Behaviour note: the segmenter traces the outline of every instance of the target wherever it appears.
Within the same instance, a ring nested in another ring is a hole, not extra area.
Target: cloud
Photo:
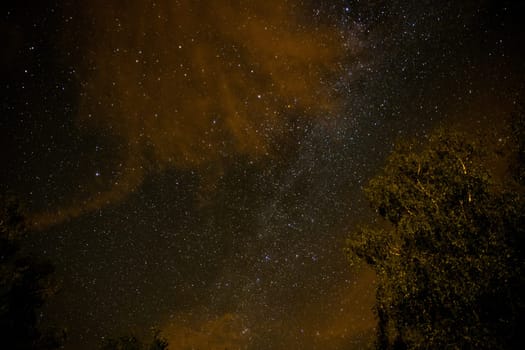
[[[356,272],[355,279],[352,284],[344,282],[334,287],[332,291],[317,300],[308,296],[303,296],[290,302],[293,307],[285,314],[280,313],[257,301],[257,294],[247,296],[251,302],[237,305],[236,311],[211,316],[205,307],[196,308],[190,313],[180,313],[171,316],[161,329],[162,334],[169,340],[171,350],[198,349],[237,349],[260,348],[285,349],[361,349],[370,347],[373,341],[376,322],[372,309],[375,299],[375,289],[369,287],[375,285],[375,274],[368,268]]]
[[[340,105],[339,97],[330,88],[330,83],[342,75],[342,64],[346,56],[357,51],[358,40],[343,36],[337,28],[318,22],[299,1],[258,0],[254,1],[142,1],[110,2],[98,0],[82,4],[79,13],[85,16],[85,55],[80,65],[81,87],[78,117],[79,125],[116,140],[122,147],[116,151],[126,167],[116,185],[102,193],[95,194],[70,208],[62,208],[60,212],[41,215],[38,219],[40,227],[76,216],[124,198],[127,192],[141,185],[144,176],[172,167],[182,169],[221,168],[224,159],[234,156],[245,156],[255,159],[271,156],[276,145],[289,132],[295,118],[329,118],[336,114]]]
[[[191,325],[173,322],[166,325],[162,330],[162,335],[168,340],[171,350],[202,349],[217,350],[246,348],[250,334],[250,330],[244,326],[241,318],[237,314],[229,313]]]

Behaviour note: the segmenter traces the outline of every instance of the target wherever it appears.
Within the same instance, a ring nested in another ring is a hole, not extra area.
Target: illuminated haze
[[[42,228],[99,208],[123,198],[141,184],[146,174],[172,167],[196,170],[210,179],[220,175],[224,161],[232,156],[247,156],[254,160],[272,156],[282,136],[290,133],[295,118],[331,120],[340,112],[340,96],[330,86],[343,75],[343,62],[358,54],[359,43],[355,36],[325,23],[312,23],[311,9],[303,7],[301,2],[263,1],[136,1],[116,2],[94,1],[84,4],[81,13],[88,14],[91,36],[86,39],[78,117],[79,123],[116,140],[120,147],[114,151],[118,159],[104,187],[57,210],[36,215],[33,219],[35,226]]]

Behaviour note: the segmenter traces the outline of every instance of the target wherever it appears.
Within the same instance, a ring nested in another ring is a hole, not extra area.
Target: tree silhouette
[[[361,228],[348,239],[347,251],[352,260],[363,260],[375,270],[378,281],[375,310],[378,318],[377,347],[381,349],[462,349],[466,348],[487,349],[518,348],[523,322],[524,301],[523,216],[523,201],[519,191],[509,191],[492,176],[486,164],[487,149],[465,139],[462,135],[440,133],[430,139],[429,144],[418,152],[410,146],[399,147],[390,156],[383,172],[370,181],[365,191],[372,207],[385,221],[372,228]]]
[[[105,341],[100,350],[168,350],[168,343],[165,339],[161,337],[158,331],[153,334],[153,340],[148,344],[143,344],[135,335],[122,336],[118,338],[110,338]]]
[[[26,233],[23,216],[19,205],[15,200],[2,197],[0,207],[0,347],[13,350],[32,349],[54,349],[60,347],[61,339],[51,333],[43,333],[38,329],[37,310],[41,307],[52,290],[49,280],[49,276],[54,270],[52,265],[28,256],[20,255],[20,240]]]

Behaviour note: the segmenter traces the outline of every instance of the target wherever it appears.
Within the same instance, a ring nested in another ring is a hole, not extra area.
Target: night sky
[[[27,207],[31,231],[25,249],[54,263],[59,292],[50,299],[39,315],[43,324],[66,328],[69,336],[65,349],[94,349],[105,337],[131,333],[147,335],[153,326],[161,330],[173,349],[349,349],[363,347],[374,335],[374,276],[367,270],[348,267],[343,246],[354,225],[372,218],[360,188],[379,170],[395,141],[412,137],[423,139],[437,127],[471,130],[496,127],[523,100],[525,69],[524,1],[420,1],[197,0],[63,1],[2,1],[0,23],[2,36],[1,69],[2,191],[16,195]]]

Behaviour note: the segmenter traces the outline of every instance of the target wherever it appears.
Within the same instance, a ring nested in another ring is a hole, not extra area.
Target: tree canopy
[[[57,349],[61,344],[64,336],[61,332],[48,330],[44,332],[40,330],[37,317],[37,311],[44,303],[48,297],[54,290],[49,278],[54,269],[50,263],[22,254],[20,248],[20,241],[26,233],[25,220],[18,202],[8,197],[0,197],[0,337],[0,347],[13,350],[44,349]]]
[[[159,332],[155,332],[152,341],[148,344],[143,344],[136,336],[132,335],[122,336],[118,338],[110,338],[105,340],[100,350],[167,350],[169,345],[167,341],[162,337],[161,337]]]
[[[372,208],[385,220],[372,227],[364,227],[353,233],[347,243],[347,250],[351,260],[363,260],[375,270],[378,283],[375,308],[378,320],[377,347],[383,349],[454,349],[475,348],[479,349],[518,348],[523,323],[524,299],[524,260],[523,201],[520,191],[510,190],[492,175],[487,162],[488,149],[468,140],[463,135],[440,132],[431,138],[426,146],[418,150],[410,146],[399,147],[391,154],[382,173],[371,180],[365,190]]]

